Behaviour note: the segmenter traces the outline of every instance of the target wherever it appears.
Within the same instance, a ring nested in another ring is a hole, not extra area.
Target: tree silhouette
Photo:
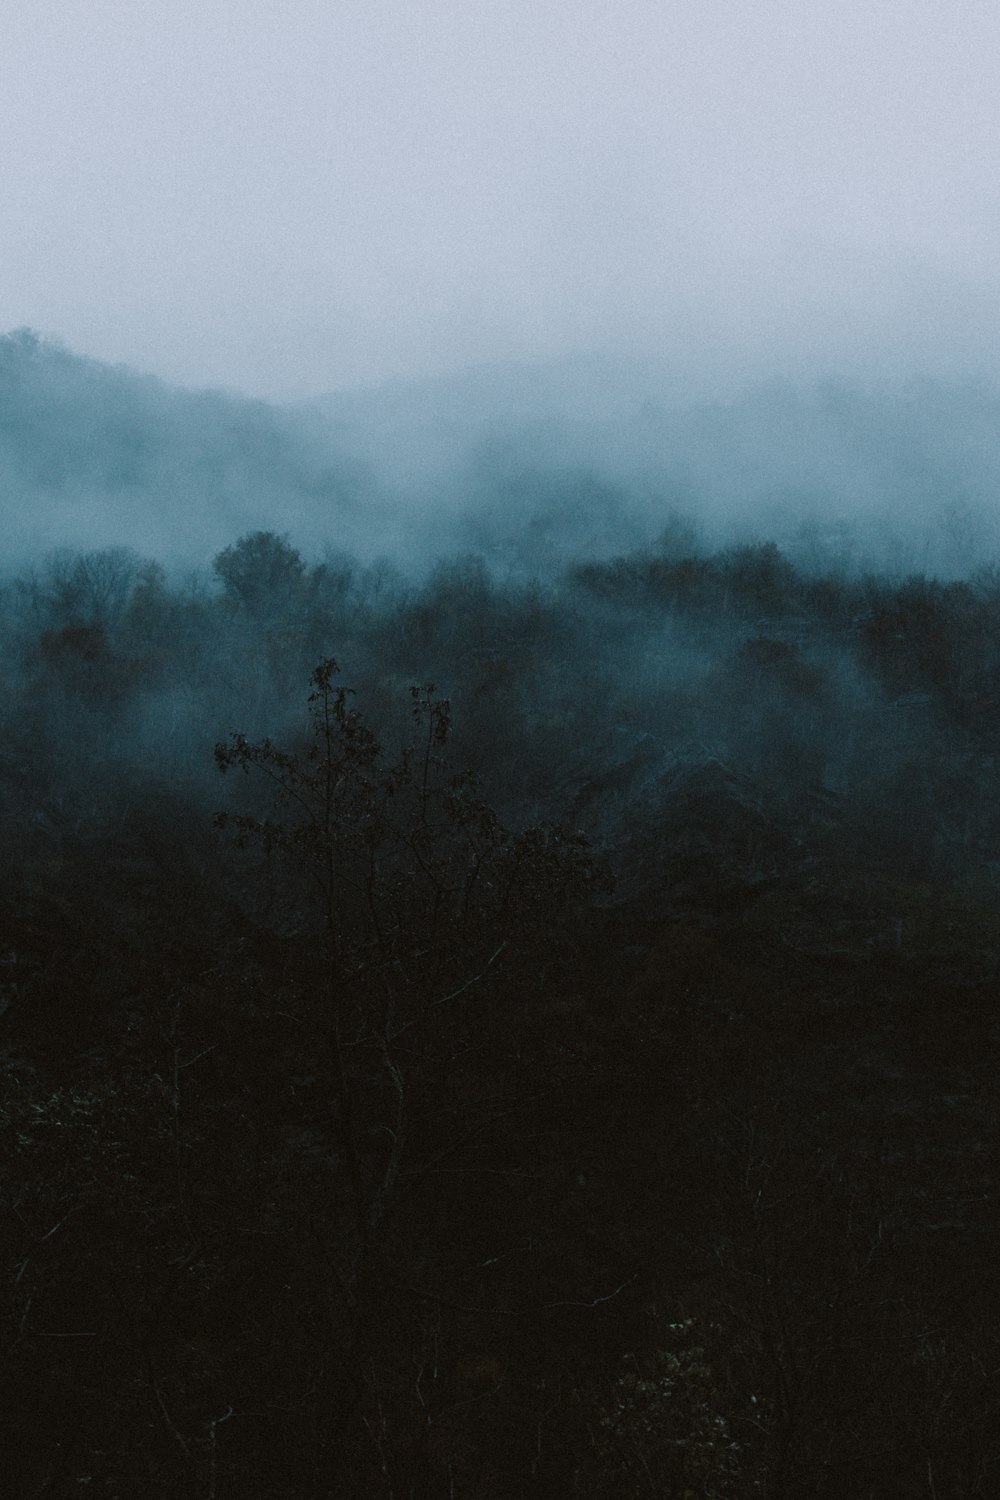
[[[413,1264],[442,1263],[441,1251],[424,1241],[436,1218],[434,1172],[445,1158],[458,1161],[471,1140],[481,1153],[494,1125],[518,1108],[517,1080],[502,1095],[477,1079],[477,1068],[495,1080],[507,1052],[516,1051],[521,1084],[526,1074],[522,1046],[510,1047],[511,996],[523,1002],[543,990],[560,956],[560,929],[606,884],[583,839],[546,824],[511,833],[482,798],[473,777],[447,764],[450,706],[430,685],[410,689],[413,736],[391,760],[327,659],[312,674],[305,736],[301,748],[285,750],[267,739],[252,744],[239,732],[215,749],[220,771],[240,770],[256,780],[263,800],[254,812],[221,812],[216,821],[267,855],[284,900],[271,908],[271,921],[297,956],[299,977],[289,1001],[324,1063],[326,1104],[321,1125],[336,1172],[340,1208],[326,1223],[327,1245],[343,1297],[339,1338],[350,1350],[358,1371],[373,1355],[374,1330],[387,1295],[411,1290]],[[360,1395],[354,1388],[338,1397],[345,1423]],[[457,1245],[469,1226],[460,1221],[452,1238]]]
[[[252,616],[259,617],[276,613],[291,602],[302,583],[305,569],[299,552],[287,542],[287,538],[270,531],[257,531],[244,536],[218,554],[213,561],[213,570],[223,583],[227,597]]]

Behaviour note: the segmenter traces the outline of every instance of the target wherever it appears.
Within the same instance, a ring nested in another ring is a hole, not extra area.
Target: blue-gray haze
[[[985,0],[846,0],[824,7],[793,0],[508,0],[482,7],[455,0],[175,0],[21,0],[0,22],[0,180],[0,328],[31,326],[90,356],[147,370],[186,385],[217,385],[282,399],[507,361],[523,364],[597,350],[665,361],[683,381],[780,374],[950,374],[996,368],[1000,12]]]
[[[978,0],[810,7],[793,0],[622,0],[512,0],[482,8],[447,0],[198,0],[134,6],[119,0],[28,0],[6,10],[1,33],[0,329],[36,328],[43,344],[7,343],[0,403],[0,474],[7,562],[56,546],[126,545],[200,562],[242,530],[273,525],[313,552],[339,547],[419,560],[446,547],[484,550],[502,567],[557,564],[567,552],[624,549],[657,533],[674,510],[693,514],[707,544],[767,531],[805,557],[873,560],[952,574],[989,559],[995,546],[998,206],[992,155],[1000,132],[1000,13]]]

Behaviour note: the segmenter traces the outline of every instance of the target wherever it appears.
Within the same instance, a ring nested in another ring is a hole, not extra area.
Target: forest
[[[13,335],[0,342],[0,461],[10,536],[0,592],[0,1058],[3,1070],[3,1464],[10,1495],[253,1497],[659,1497],[663,1500],[903,1500],[996,1495],[1000,1465],[996,1017],[1000,955],[1000,571],[967,467],[950,493],[945,460],[926,482],[944,519],[896,565],[828,496],[812,516],[724,534],[698,502],[691,447],[684,495],[570,463],[548,428],[549,471],[494,435],[475,455],[489,508],[442,511],[421,550],[370,541],[396,503],[367,455],[322,448],[316,422],[225,397],[180,396]],[[95,536],[96,501],[124,541]]]

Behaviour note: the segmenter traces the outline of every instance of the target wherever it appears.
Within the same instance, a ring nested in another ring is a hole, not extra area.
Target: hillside
[[[772,543],[708,550],[674,517],[658,544],[518,579],[471,555],[441,560],[417,578],[341,555],[316,564],[271,530],[237,537],[184,582],[121,546],[38,559],[4,587],[0,799],[6,1218],[5,1407],[41,1435],[11,1471],[15,1492],[192,1493],[313,1493],[563,1495],[867,1496],[992,1493],[997,1407],[990,1362],[1000,1323],[995,1271],[998,1120],[993,1084],[1000,932],[1000,589],[992,569],[952,582],[797,566]]]

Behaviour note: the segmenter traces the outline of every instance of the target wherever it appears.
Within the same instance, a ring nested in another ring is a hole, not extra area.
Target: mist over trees
[[[6,527],[6,568],[57,548],[126,545],[172,566],[192,568],[249,530],[289,530],[315,556],[332,547],[371,561],[385,555],[411,573],[456,550],[482,553],[501,573],[550,574],[585,556],[600,557],[655,541],[672,513],[687,518],[708,548],[773,539],[802,566],[958,577],[992,560],[998,541],[994,498],[1000,483],[995,437],[1000,395],[984,383],[919,381],[878,384],[864,378],[728,389],[679,390],[657,366],[581,359],[538,369],[485,368],[465,378],[350,392],[286,408],[212,391],[192,393],[75,355],[24,330],[0,338],[0,472]]]
[[[181,392],[96,366],[21,334],[0,341],[0,459],[10,534],[0,598],[0,1027],[3,1103],[5,1473],[14,1494],[495,1496],[833,1497],[992,1496],[997,1462],[997,1114],[992,1062],[1000,936],[1000,580],[992,553],[993,393],[973,390],[767,392],[700,406],[583,411],[485,423],[474,413],[415,451],[408,513],[399,450],[381,468],[365,423],[391,447],[417,394],[342,399],[339,418]]]

